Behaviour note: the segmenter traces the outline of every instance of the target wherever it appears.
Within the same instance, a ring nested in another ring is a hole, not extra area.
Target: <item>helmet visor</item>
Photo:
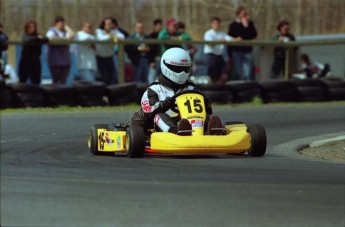
[[[171,70],[176,73],[180,73],[183,72],[188,73],[190,72],[190,68],[192,67],[188,66],[179,66],[167,64],[165,61],[163,61],[164,65]]]

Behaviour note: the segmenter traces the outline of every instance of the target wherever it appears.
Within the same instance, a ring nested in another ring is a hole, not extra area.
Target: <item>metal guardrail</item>
[[[190,41],[184,40],[160,40],[156,39],[134,40],[125,40],[113,39],[115,40],[103,41],[87,41],[65,40],[53,40],[49,42],[49,45],[59,45],[82,44],[111,44],[118,45],[118,65],[124,65],[124,46],[132,44],[160,44],[158,45],[167,44],[171,45],[192,44],[213,45],[222,44],[228,46],[248,46],[271,47],[282,47],[286,49],[285,54],[285,65],[284,76],[287,80],[289,76],[289,62],[290,54],[292,49],[301,46],[329,45],[345,44],[345,39],[314,41],[296,41],[284,43],[281,43],[277,41],[267,40],[236,41],[232,42],[226,41],[212,41],[194,40]],[[118,67],[118,79],[120,83],[124,83],[124,67]],[[17,45],[24,44],[20,41],[8,41],[7,44],[12,45]],[[33,42],[32,45],[36,45]]]

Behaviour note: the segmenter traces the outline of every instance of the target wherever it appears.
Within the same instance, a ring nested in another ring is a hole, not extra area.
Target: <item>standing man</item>
[[[221,44],[215,45],[204,45],[204,52],[207,56],[207,68],[208,74],[211,78],[213,83],[223,83],[227,80],[227,76],[225,68],[225,62],[223,58],[223,53],[225,46]],[[204,41],[229,41],[236,40],[229,36],[225,32],[219,31],[221,23],[221,19],[218,17],[213,17],[211,21],[211,28],[205,32],[204,37]]]
[[[125,46],[125,50],[132,63],[134,70],[134,81],[138,83],[138,82],[142,82],[146,83],[147,82],[149,67],[149,54],[150,48],[148,45],[144,44],[140,44],[138,45],[127,45]],[[135,29],[135,33],[129,36],[128,39],[137,40],[143,40],[148,38],[148,35],[145,34],[144,25],[142,22],[136,22]]]
[[[285,66],[285,53],[286,49],[283,47],[276,47],[274,50],[274,60],[271,71],[270,77],[273,78],[278,78]],[[273,39],[281,43],[286,43],[290,41],[295,41],[295,39],[294,35],[290,33],[290,26],[288,21],[284,20],[283,20],[279,22],[277,26],[278,34],[275,35]]]
[[[245,7],[239,6],[236,11],[236,20],[229,25],[229,29],[228,34],[233,37],[239,38],[242,40],[251,40],[257,38],[257,32],[253,22],[250,19]],[[233,63],[234,69],[236,74],[236,78],[238,79],[251,80],[252,57],[251,53],[253,48],[250,46],[238,46],[236,47],[231,47],[231,52]]]
[[[157,75],[160,70],[160,44],[150,45],[149,58],[149,69],[148,82],[149,84],[153,83],[156,79]],[[153,32],[149,34],[149,39],[158,39],[159,32],[163,29],[163,22],[162,20],[158,18],[153,21]]]

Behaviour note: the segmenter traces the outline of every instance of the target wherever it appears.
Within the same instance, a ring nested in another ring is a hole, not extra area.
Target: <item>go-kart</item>
[[[222,128],[213,128],[217,135],[206,135],[205,130],[206,112],[204,98],[203,94],[197,91],[184,91],[177,94],[173,97],[176,101],[175,107],[170,108],[175,112],[180,114],[180,117],[188,119],[192,127],[191,135],[181,135],[179,131],[176,135],[169,132],[157,132],[154,127],[145,129],[138,126],[129,126],[125,124],[114,124],[110,128],[108,124],[97,124],[92,126],[88,134],[88,146],[92,154],[96,155],[106,153],[124,153],[130,158],[142,158],[147,153],[174,154],[178,155],[199,154],[241,154],[247,152],[249,156],[262,157],[266,151],[266,133],[264,127],[257,124],[248,126],[242,122],[226,122]]]

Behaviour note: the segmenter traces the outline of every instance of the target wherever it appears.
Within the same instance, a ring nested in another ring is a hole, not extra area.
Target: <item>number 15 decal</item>
[[[200,113],[204,112],[203,111],[203,108],[201,104],[201,100],[197,99],[196,99],[194,100],[193,101],[193,107],[195,108],[193,108],[195,112]],[[187,100],[184,104],[184,107],[185,105],[188,109],[188,112],[191,113],[192,113],[192,111],[191,100]]]

